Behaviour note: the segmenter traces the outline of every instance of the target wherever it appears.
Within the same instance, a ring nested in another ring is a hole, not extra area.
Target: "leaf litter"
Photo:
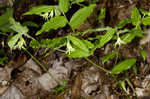
[[[45,64],[49,72],[51,72],[59,82],[59,84],[56,83],[54,79],[51,78],[48,74],[48,73],[43,72],[41,68],[31,59],[28,59],[28,60],[25,64],[21,66],[17,66],[17,70],[18,70],[16,78],[14,79],[11,74],[16,68],[7,66],[0,68],[0,95],[1,95],[0,99],[22,99],[30,97],[30,99],[37,99],[40,95],[41,99],[45,99],[50,97],[54,97],[52,93],[54,89],[61,85],[64,86],[65,84],[61,81],[65,80],[68,82],[67,87],[69,88],[62,93],[63,99],[76,99],[73,97],[77,96],[84,99],[119,99],[120,97],[126,99],[126,94],[120,90],[120,88],[115,85],[115,81],[111,77],[99,70],[93,66],[89,66],[86,61],[85,61],[81,59],[69,59],[67,58],[63,55],[59,53],[53,53],[53,55],[50,55],[51,59],[44,63]],[[123,46],[121,49],[121,57],[125,56],[130,57],[135,57],[135,56],[139,58],[138,60],[139,64],[137,64],[139,68],[137,71],[138,71],[138,75],[135,75],[128,71],[129,74],[131,74],[131,82],[136,81],[137,84],[133,83],[136,93],[139,98],[145,97],[147,96],[148,97],[150,93],[149,86],[150,86],[149,71],[146,72],[145,70],[149,70],[150,62],[150,49],[149,42],[150,38],[149,34],[139,42],[141,43],[139,44],[144,45],[145,49],[146,47],[147,56],[146,61],[142,61],[137,54],[139,49],[137,45],[137,47],[132,49],[128,49],[128,48],[136,45],[132,44],[134,45]],[[119,15],[116,15],[119,19],[120,20],[124,19],[124,18],[128,17],[131,10],[135,3],[136,5],[137,0],[130,0],[129,6],[128,3],[124,3],[129,1],[127,0],[123,1],[118,1],[118,6],[120,2],[121,3],[126,7],[124,8],[125,10],[127,6],[127,11],[122,9],[119,9]],[[110,48],[106,46],[106,48],[102,54],[90,57],[96,61],[100,61],[95,59],[95,57],[99,57],[97,58],[100,59],[107,53],[111,52]],[[102,66],[106,67],[109,69],[113,68],[112,67],[111,63],[114,61],[112,59],[110,63],[107,67],[107,63],[103,65],[99,62]],[[126,86],[129,91],[130,97],[133,98],[132,92],[128,86]],[[111,10],[110,16],[113,17],[116,13],[115,11]],[[112,17],[109,23],[115,23],[113,18]],[[106,5],[111,8],[110,3],[109,1]],[[54,99],[58,99],[59,95],[56,95]],[[140,5],[146,4],[146,0],[143,0],[143,4]],[[143,74],[139,71],[143,69]],[[100,54],[98,50],[96,54]],[[112,9],[114,9],[113,6]]]

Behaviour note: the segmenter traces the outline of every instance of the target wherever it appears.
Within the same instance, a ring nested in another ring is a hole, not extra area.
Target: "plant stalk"
[[[36,59],[25,47],[24,49],[31,57],[34,61],[42,67],[42,69],[50,75],[51,78],[52,76],[52,79],[56,81],[57,84],[59,84],[59,83],[56,79],[47,69],[44,65],[40,63],[38,59]]]
[[[105,72],[110,73],[112,72],[98,65],[89,59],[88,58],[84,58],[93,65],[100,69],[104,71]]]

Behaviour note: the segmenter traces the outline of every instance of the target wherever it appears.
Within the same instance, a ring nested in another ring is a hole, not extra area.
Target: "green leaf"
[[[111,40],[114,35],[114,33],[117,31],[114,29],[110,30],[108,30],[105,35],[102,36],[99,43],[98,47],[100,47],[100,48],[104,46],[105,44]]]
[[[18,48],[16,49],[20,49],[24,48],[25,45],[26,47],[26,43],[23,37],[20,37],[18,42],[14,47],[14,49]]]
[[[150,25],[150,16],[143,18],[142,23],[145,25]]]
[[[61,11],[57,8],[53,11],[55,12],[55,16],[60,16],[61,15]]]
[[[121,88],[128,94],[128,92],[125,85],[125,81],[123,80],[119,82]]]
[[[42,40],[39,42],[36,40],[34,40],[30,41],[30,47],[35,48],[51,48],[53,51],[61,47],[66,45],[66,38],[64,37],[57,37],[59,38],[50,39],[46,39]]]
[[[68,57],[73,58],[80,58],[87,57],[91,55],[90,53],[78,48],[79,47],[77,47],[73,45],[72,47],[76,50],[74,51],[69,54],[67,54]]]
[[[86,1],[84,0],[71,0],[72,4],[75,4],[76,2],[76,4]]]
[[[17,34],[11,38],[8,42],[8,47],[9,45],[10,49],[13,49],[15,45],[16,45],[18,41],[21,36],[20,34]]]
[[[142,37],[143,36],[143,32],[139,23],[135,28],[131,29],[130,33],[134,34],[136,37]]]
[[[127,24],[131,23],[131,19],[126,19],[121,21],[120,21],[118,25],[117,26],[119,29],[122,28]]]
[[[41,47],[40,43],[36,40],[31,40],[29,46],[33,48],[33,49],[40,48]]]
[[[25,44],[25,42],[23,38],[22,37],[23,35],[29,37],[31,37],[26,33],[28,32],[28,28],[24,26],[23,26],[18,22],[16,22],[13,18],[9,18],[10,24],[11,24],[10,28],[16,32],[18,33],[10,39],[8,43],[8,46],[12,49],[10,50],[17,48],[22,48]]]
[[[69,36],[68,38],[73,44],[74,45],[83,50],[87,52],[89,52],[88,48],[87,47],[83,41],[74,36]]]
[[[94,48],[94,46],[91,42],[87,40],[83,40],[84,44],[90,49]]]
[[[83,40],[81,40],[73,36],[69,36],[68,38],[71,42],[72,44],[71,45],[73,48],[75,50],[70,52],[72,53],[68,53],[67,56],[71,58],[81,58],[90,56],[91,54],[87,46],[87,41],[85,45],[85,41]]]
[[[129,69],[130,68],[136,63],[136,59],[134,58],[130,58],[132,59],[127,59],[121,62],[114,66],[115,67],[111,70],[111,74],[119,74],[124,71]]]
[[[31,10],[23,14],[24,15],[34,15],[32,14],[41,15],[43,13],[47,13],[52,11],[53,10],[57,8],[54,6],[45,5],[41,5],[39,6],[33,7]]]
[[[65,13],[69,10],[70,6],[70,1],[68,0],[59,0],[59,6],[61,10]]]
[[[16,32],[20,34],[22,34],[26,35],[28,31],[28,28],[26,26],[22,26],[19,22],[16,22],[13,18],[9,18],[10,24],[11,24],[10,28]]]
[[[66,45],[66,37],[59,37],[52,39],[50,43],[46,45],[48,46],[46,47],[53,49],[51,50],[55,50],[62,47]]]
[[[139,23],[141,20],[141,16],[137,8],[135,7],[132,11],[131,16],[131,20],[133,25],[136,26],[138,23],[139,25]]]
[[[38,35],[39,35],[43,32],[47,32],[53,29],[54,30],[58,30],[56,29],[64,27],[67,23],[67,19],[63,16],[57,16],[50,19],[50,20],[44,23],[41,29],[42,30],[40,30],[35,34]]]
[[[6,33],[14,33],[14,31],[8,27],[10,27],[10,24],[6,24],[8,25],[4,25],[4,28],[3,26],[0,28],[1,32]]]
[[[5,24],[6,26],[9,22],[9,18],[12,17],[13,17],[13,9],[11,9],[9,8],[7,12],[6,12],[0,16],[0,28],[4,27]],[[7,28],[8,28],[8,27],[7,26]]]
[[[88,47],[90,55],[92,55],[94,52],[96,48],[94,45],[94,43],[93,45],[90,41],[86,40],[83,40],[84,44]]]
[[[146,60],[146,55],[147,55],[145,50],[141,50],[140,53],[144,61]]]
[[[150,16],[150,12],[141,8],[139,9],[140,11],[143,15],[147,15]]]
[[[102,62],[103,64],[109,60],[115,57],[116,56],[116,52],[112,52],[102,58]]]
[[[21,24],[24,26],[35,27],[39,28],[37,27],[39,27],[38,24],[34,23],[36,22],[29,21],[27,21]]]
[[[137,66],[135,65],[134,64],[132,68],[134,73],[137,74]]]
[[[135,37],[135,35],[131,33],[127,33],[122,36],[121,37],[122,41],[126,43],[127,44],[131,42]]]
[[[79,9],[75,14],[74,13],[70,21],[70,23],[69,23],[73,30],[77,28],[82,24],[84,23],[84,22],[90,15],[93,11],[93,10],[96,5],[97,4],[91,4],[90,6]]]
[[[106,9],[105,8],[101,8],[100,15],[99,13],[98,20],[104,19],[106,14]]]

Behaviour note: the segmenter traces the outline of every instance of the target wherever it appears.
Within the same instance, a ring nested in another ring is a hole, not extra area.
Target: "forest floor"
[[[121,46],[119,50],[120,54],[119,60],[124,59],[124,57],[135,57],[137,60],[136,69],[132,68],[118,75],[113,76],[101,70],[94,65],[90,63],[85,59],[80,58],[76,59],[68,58],[64,53],[56,51],[45,57],[44,56],[44,48],[39,49],[35,52],[29,47],[27,48],[29,52],[31,52],[33,56],[43,64],[54,77],[54,79],[48,75],[50,74],[44,71],[37,63],[28,53],[23,50],[15,50],[12,52],[9,51],[8,47],[4,47],[5,52],[5,56],[9,57],[7,64],[0,66],[0,99],[63,99],[150,99],[150,34],[150,29],[148,25],[145,29],[149,30],[149,34],[144,36],[143,38],[136,38],[130,43],[126,45]],[[106,19],[101,21],[105,24],[102,24],[113,27],[120,22],[120,21],[130,17],[132,9],[136,6],[138,8],[142,8],[150,11],[150,0],[101,0],[96,3],[97,5],[93,13],[84,24],[79,27],[76,31],[81,31],[99,26],[94,17],[94,14],[98,12],[100,8],[106,8]],[[14,9],[14,16],[17,21],[22,22],[28,20],[36,22],[39,24],[41,24],[42,19],[36,16],[20,16],[25,12],[29,10],[32,6],[41,5],[54,4],[45,0],[22,0]],[[112,69],[113,64],[117,61],[115,58],[108,61],[104,64],[100,61],[103,57],[113,51],[114,47],[112,42],[108,42],[108,44],[102,48],[96,49],[93,55],[89,57],[92,61],[101,66],[109,70]],[[65,31],[71,31],[66,28],[57,29],[56,33],[49,35],[42,34],[41,37],[35,37],[37,39],[51,38],[58,37],[65,35]],[[144,61],[140,54],[141,47],[140,42],[144,42],[143,47],[146,52],[146,58]],[[38,30],[31,28],[30,35],[34,37],[34,34],[31,33]],[[84,38],[91,36],[91,34],[87,34]],[[125,89],[121,89],[124,84]],[[4,40],[7,38],[3,37],[1,38]],[[1,15],[4,11],[0,11]]]

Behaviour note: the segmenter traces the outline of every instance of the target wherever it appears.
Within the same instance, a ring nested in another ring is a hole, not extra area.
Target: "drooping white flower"
[[[70,41],[67,41],[67,49],[66,53],[70,54],[72,52],[76,50],[71,46]]]
[[[122,40],[121,39],[119,36],[117,39],[117,43],[116,41],[115,46],[116,48],[118,44],[119,48],[122,44],[127,44]]]
[[[47,12],[39,15],[41,16],[46,20],[50,19],[49,18],[54,16],[54,14],[53,9],[51,12]]]
[[[13,49],[20,49],[24,48],[25,45],[26,47],[26,43],[24,39],[22,38],[24,37],[21,37],[17,44],[18,45],[15,45]]]

